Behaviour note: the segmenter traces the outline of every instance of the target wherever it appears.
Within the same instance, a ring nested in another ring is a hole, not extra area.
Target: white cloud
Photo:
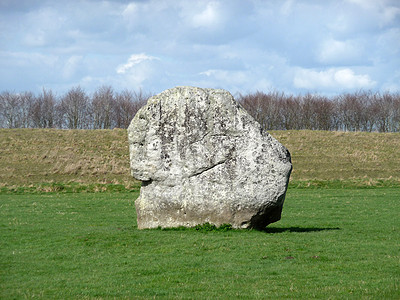
[[[376,0],[347,0],[348,2],[353,3],[360,6],[361,7],[365,9],[371,9],[375,7],[379,2],[383,2],[382,1]]]
[[[144,89],[153,91],[162,92],[157,90],[158,86],[162,80],[165,73],[164,68],[164,63],[157,57],[151,56],[144,53],[131,55],[127,62],[118,66],[116,70],[117,74],[116,81],[118,81],[118,87],[133,89],[143,88]]]
[[[293,7],[294,1],[292,0],[288,0],[286,1],[285,1],[280,10],[281,10],[281,13],[286,16],[290,15],[293,11]]]
[[[37,68],[45,66],[47,67],[54,68],[59,60],[59,58],[57,55],[47,54],[43,54],[39,52],[0,52],[0,58],[5,62],[15,64],[15,66],[20,67],[27,68],[33,66]]]
[[[139,54],[135,54],[131,55],[127,62],[124,64],[118,66],[116,70],[118,72],[116,73],[123,74],[127,72],[127,71],[131,69],[135,66],[145,61],[158,60],[159,60],[159,58],[147,55],[145,53],[141,53]]]
[[[80,83],[87,88],[103,82],[125,88],[135,88],[139,85],[150,92],[158,92],[173,86],[187,84],[225,88],[233,92],[247,93],[257,90],[275,89],[293,93],[315,88],[320,92],[333,92],[348,88],[372,88],[379,91],[389,85],[392,90],[399,81],[395,74],[400,67],[400,0],[342,0],[339,5],[335,0],[318,1],[298,0],[272,1],[250,0],[203,0],[195,1],[179,0],[169,1],[165,0],[45,1],[24,1],[24,5],[12,4],[0,12],[0,89],[25,89],[36,85],[69,86]]]
[[[207,28],[211,28],[217,26],[221,19],[221,17],[218,11],[219,7],[219,3],[217,2],[209,2],[206,6],[201,12],[194,15],[193,14],[192,21],[192,25],[196,28],[204,27]]]
[[[337,70],[334,74],[334,82],[336,83],[340,86],[346,88],[352,89],[357,88],[367,88],[372,87],[375,83],[371,80],[367,74],[361,75],[356,75],[351,69],[345,68],[347,69],[343,69]]]
[[[45,32],[42,30],[38,30],[34,33],[27,33],[25,37],[24,36],[24,41],[27,46],[31,46],[36,47],[44,46],[46,43],[46,39]]]
[[[369,74],[355,74],[354,71],[349,68],[340,68],[342,69],[333,68],[323,71],[315,71],[317,70],[299,68],[295,74],[293,82],[296,88],[313,89],[350,89],[371,88],[377,83],[370,79]]]
[[[196,80],[203,86],[215,88],[223,88],[228,90],[234,94],[237,93],[243,93],[251,91],[258,91],[256,90],[265,91],[273,88],[272,82],[266,78],[264,72],[255,68],[248,68],[250,69],[236,70],[232,70],[212,69],[199,73],[200,77]]]
[[[125,8],[122,13],[123,16],[127,18],[134,17],[136,14],[138,10],[138,7],[136,3],[132,2],[133,3],[129,3]]]
[[[204,75],[208,77],[211,77],[218,81],[222,83],[225,83],[238,84],[246,82],[248,79],[246,72],[242,71],[223,70],[219,70],[212,69],[202,72],[200,72],[200,75]]]
[[[391,60],[393,61],[392,57],[396,57],[398,58],[400,54],[400,28],[393,28],[388,30],[387,30],[383,33],[377,38],[376,45],[378,48],[380,56],[385,60]]]
[[[360,47],[356,41],[352,40],[343,41],[337,40],[331,38],[322,42],[319,47],[319,51],[317,55],[317,58],[319,62],[330,64],[346,64],[350,63],[353,64],[357,64],[360,59],[364,57],[362,47]]]
[[[398,1],[378,0],[346,0],[350,3],[352,3],[358,6],[362,9],[371,13],[372,16],[378,21],[380,26],[384,26],[393,22],[400,14],[400,7],[398,7]],[[372,21],[374,20],[369,20]]]
[[[140,19],[139,17],[140,11],[139,5],[133,2],[131,3],[129,3],[123,10],[121,14],[122,16],[122,18],[128,27],[133,28],[134,28],[134,25],[137,24]]]
[[[17,25],[22,27],[24,36],[22,40],[26,46],[31,47],[39,47],[53,45],[56,41],[60,41],[60,39],[63,35],[62,30],[66,20],[65,16],[61,12],[56,9],[47,7],[44,7],[37,10],[30,12],[23,16],[26,20]]]
[[[67,79],[72,77],[75,73],[77,69],[81,63],[82,62],[83,56],[77,55],[76,55],[69,57],[63,69],[62,73],[63,77]]]
[[[395,72],[394,73],[392,78],[388,78],[386,82],[383,83],[382,88],[383,91],[395,92],[399,93],[400,91],[400,70],[399,70]]]
[[[391,6],[389,7],[385,7],[381,15],[382,17],[382,21],[384,25],[390,23],[395,20],[399,15],[400,17],[400,8],[398,7]]]

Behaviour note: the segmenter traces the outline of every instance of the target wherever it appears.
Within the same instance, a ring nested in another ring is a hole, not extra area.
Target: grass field
[[[95,183],[128,185],[135,181],[130,177],[129,166],[128,144],[126,130],[74,130],[18,129],[12,130],[0,129],[0,155],[2,159],[0,163],[0,182],[7,186],[26,186],[45,183],[66,183],[70,182],[88,184]]]
[[[130,177],[126,130],[79,131],[18,129],[0,131],[0,299],[44,298],[49,299],[147,299],[151,298],[186,299],[400,299],[400,223],[399,219],[400,175],[400,134],[327,132],[317,131],[276,131],[271,133],[291,151],[294,168],[283,211],[282,220],[267,227],[264,231],[249,230],[207,231],[203,229],[137,230],[134,201],[138,195],[139,183]]]
[[[0,266],[0,299],[41,298],[53,299],[86,298],[108,299],[112,298],[241,299],[313,298],[328,299],[400,299],[400,270],[398,201],[399,189],[394,188],[370,189],[290,189],[281,221],[270,226],[265,231],[245,230],[216,231],[176,230],[136,230],[133,201],[137,193],[76,193],[31,195],[2,194],[0,216],[1,247]]]
[[[111,130],[65,130],[43,129],[0,129],[0,187],[28,187],[35,188],[46,183],[67,185],[72,182],[79,185],[98,184],[119,184],[127,188],[136,188],[138,184],[130,175],[128,146],[126,130],[119,129]],[[290,150],[294,167],[291,177],[291,185],[322,185],[327,182],[336,182],[336,186],[345,185],[360,186],[379,185],[400,186],[400,133],[331,132],[321,131],[271,131],[273,135]],[[52,189],[47,185],[42,190]]]

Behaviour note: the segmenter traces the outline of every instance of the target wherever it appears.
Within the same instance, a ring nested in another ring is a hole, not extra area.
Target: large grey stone
[[[130,152],[131,175],[142,182],[139,198],[135,202],[137,214],[138,228],[193,226],[207,222],[218,225],[229,223],[235,228],[263,228],[267,225],[280,219],[281,213],[292,165],[289,151],[269,134],[262,131],[260,126],[234,99],[228,91],[217,89],[204,89],[192,87],[177,87],[165,91],[149,99],[148,103],[137,112],[128,129]]]

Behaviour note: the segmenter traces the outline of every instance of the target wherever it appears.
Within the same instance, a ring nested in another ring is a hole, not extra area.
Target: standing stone
[[[138,229],[162,227],[193,226],[208,222],[217,226],[228,223],[235,228],[263,228],[270,223],[280,220],[282,208],[292,167],[289,151],[269,134],[237,103],[229,92],[219,89],[206,89],[191,87],[177,87],[165,91],[149,99],[147,104],[139,110],[128,128],[131,175],[142,182],[139,198],[135,201]]]

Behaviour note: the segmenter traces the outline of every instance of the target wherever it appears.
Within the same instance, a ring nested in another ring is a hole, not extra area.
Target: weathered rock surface
[[[262,132],[260,126],[233,98],[227,91],[189,87],[177,87],[163,92],[151,98],[146,105],[135,116],[128,129],[130,152],[131,173],[137,179],[142,181],[140,195],[135,204],[137,213],[138,228],[193,226],[208,222],[218,226],[227,222],[235,228],[263,228],[267,225],[280,219],[281,213],[292,165],[288,150],[266,132]]]

